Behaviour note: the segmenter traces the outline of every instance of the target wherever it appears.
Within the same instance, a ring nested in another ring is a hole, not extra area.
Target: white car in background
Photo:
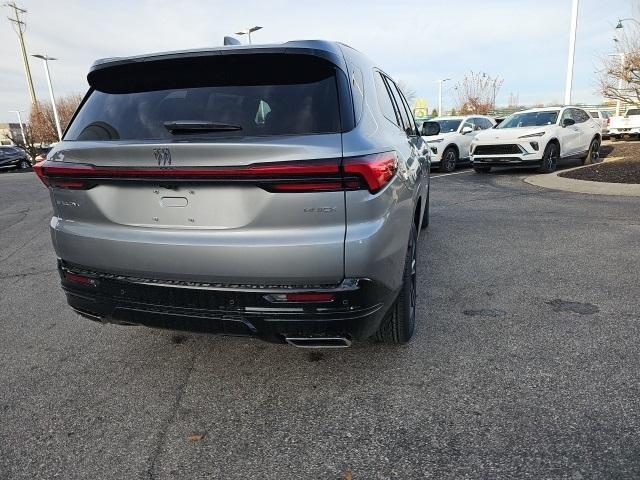
[[[603,138],[608,137],[609,134],[610,116],[607,111],[599,110],[590,110],[589,113],[596,121],[600,123],[601,126],[601,130]]]
[[[613,116],[610,121],[609,130],[609,135],[613,140],[617,140],[626,136],[632,136],[636,138],[640,138],[640,108],[632,108],[634,107],[628,109],[623,116]]]
[[[428,144],[431,151],[432,167],[439,167],[440,171],[451,172],[460,164],[470,164],[469,149],[472,140],[478,132],[493,128],[496,122],[489,117],[478,115],[460,116],[438,117],[428,121],[438,123],[440,127],[440,133],[433,136],[423,135],[424,139]]]
[[[492,167],[505,166],[536,166],[541,173],[549,173],[555,170],[560,159],[581,158],[585,164],[598,162],[601,139],[601,126],[583,109],[572,106],[539,108],[522,111],[512,114],[492,130],[481,132],[475,136],[471,146],[471,158],[474,171],[481,173],[488,173]]]

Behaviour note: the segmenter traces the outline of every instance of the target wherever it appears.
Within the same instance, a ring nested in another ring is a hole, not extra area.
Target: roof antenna
[[[224,44],[225,46],[232,45],[240,45],[241,43],[238,39],[230,36],[225,36],[224,39]]]

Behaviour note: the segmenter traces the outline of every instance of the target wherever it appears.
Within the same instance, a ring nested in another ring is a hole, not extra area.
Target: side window
[[[599,118],[598,112],[596,111],[591,111],[590,113],[592,118],[596,119]]]
[[[401,122],[397,115],[388,90],[385,82],[382,76],[379,72],[375,72],[374,76],[375,76],[376,91],[380,108],[382,113],[387,119],[401,128],[402,128]]]
[[[565,119],[571,119],[577,122],[576,119],[575,120],[572,110],[574,109],[565,109],[562,114],[560,124],[561,125],[563,124]]]
[[[577,124],[578,123],[582,123],[588,120],[589,116],[583,110],[577,109],[571,109],[573,110],[572,115],[573,113],[573,117]]]
[[[587,112],[583,110],[579,110],[580,114],[581,115],[585,122],[591,118]]]
[[[484,129],[489,129],[493,128],[493,123],[488,119],[484,118],[483,120],[482,118],[484,125]]]
[[[475,131],[483,130],[485,128],[484,125],[484,119],[480,118],[474,118],[472,119],[471,119],[474,126],[475,127],[473,127]]]
[[[361,70],[353,64],[349,63],[348,68],[350,79],[353,100],[356,123],[359,122],[362,115],[364,102],[364,82]]]
[[[396,103],[401,114],[403,122],[403,129],[407,134],[412,136],[416,135],[415,126],[415,121],[408,105],[404,96],[400,90],[395,83],[391,80],[387,78],[387,82],[391,88],[393,95],[396,100]]]

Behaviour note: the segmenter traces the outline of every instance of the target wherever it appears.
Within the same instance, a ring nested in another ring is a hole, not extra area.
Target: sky
[[[18,0],[18,5],[27,10],[25,42],[29,53],[44,53],[60,59],[49,64],[56,96],[87,91],[86,74],[93,61],[99,58],[222,45],[223,37],[254,24],[264,28],[252,35],[253,43],[278,43],[290,40],[321,39],[342,41],[367,54],[394,78],[407,84],[427,101],[430,109],[437,105],[437,79],[452,78],[444,87],[443,102],[447,109],[455,105],[452,86],[470,71],[485,72],[505,80],[497,98],[497,105],[507,105],[510,93],[517,94],[521,105],[563,101],[569,39],[571,0],[502,0],[342,1],[326,0],[309,2],[301,0],[239,1],[121,0]],[[597,71],[604,55],[614,51],[614,28],[618,19],[632,16],[640,0],[580,0],[573,87],[573,102],[598,103],[601,99],[597,92]],[[0,122],[15,121],[16,116],[7,110],[29,110],[30,102],[17,37],[6,17],[11,12],[5,7],[0,18]],[[42,61],[30,57],[31,70],[38,99],[49,99]]]

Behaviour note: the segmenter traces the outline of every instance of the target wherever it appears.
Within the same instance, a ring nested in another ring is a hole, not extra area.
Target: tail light
[[[150,167],[103,167],[87,164],[53,161],[38,162],[34,167],[35,173],[46,186],[71,189],[89,189],[100,183],[118,181],[153,182],[174,181],[251,183],[273,192],[316,192],[367,189],[373,194],[383,188],[395,174],[397,169],[397,158],[394,152],[383,153],[359,157],[350,157],[342,159],[330,159],[270,163],[231,167],[204,167],[164,168]]]
[[[355,157],[345,158],[343,164],[343,169],[345,176],[345,181],[348,185],[350,176],[360,177],[365,183],[366,187],[371,193],[375,193],[379,191],[392,179],[396,172],[398,164],[395,152],[385,152],[385,153],[369,155],[361,157]]]

